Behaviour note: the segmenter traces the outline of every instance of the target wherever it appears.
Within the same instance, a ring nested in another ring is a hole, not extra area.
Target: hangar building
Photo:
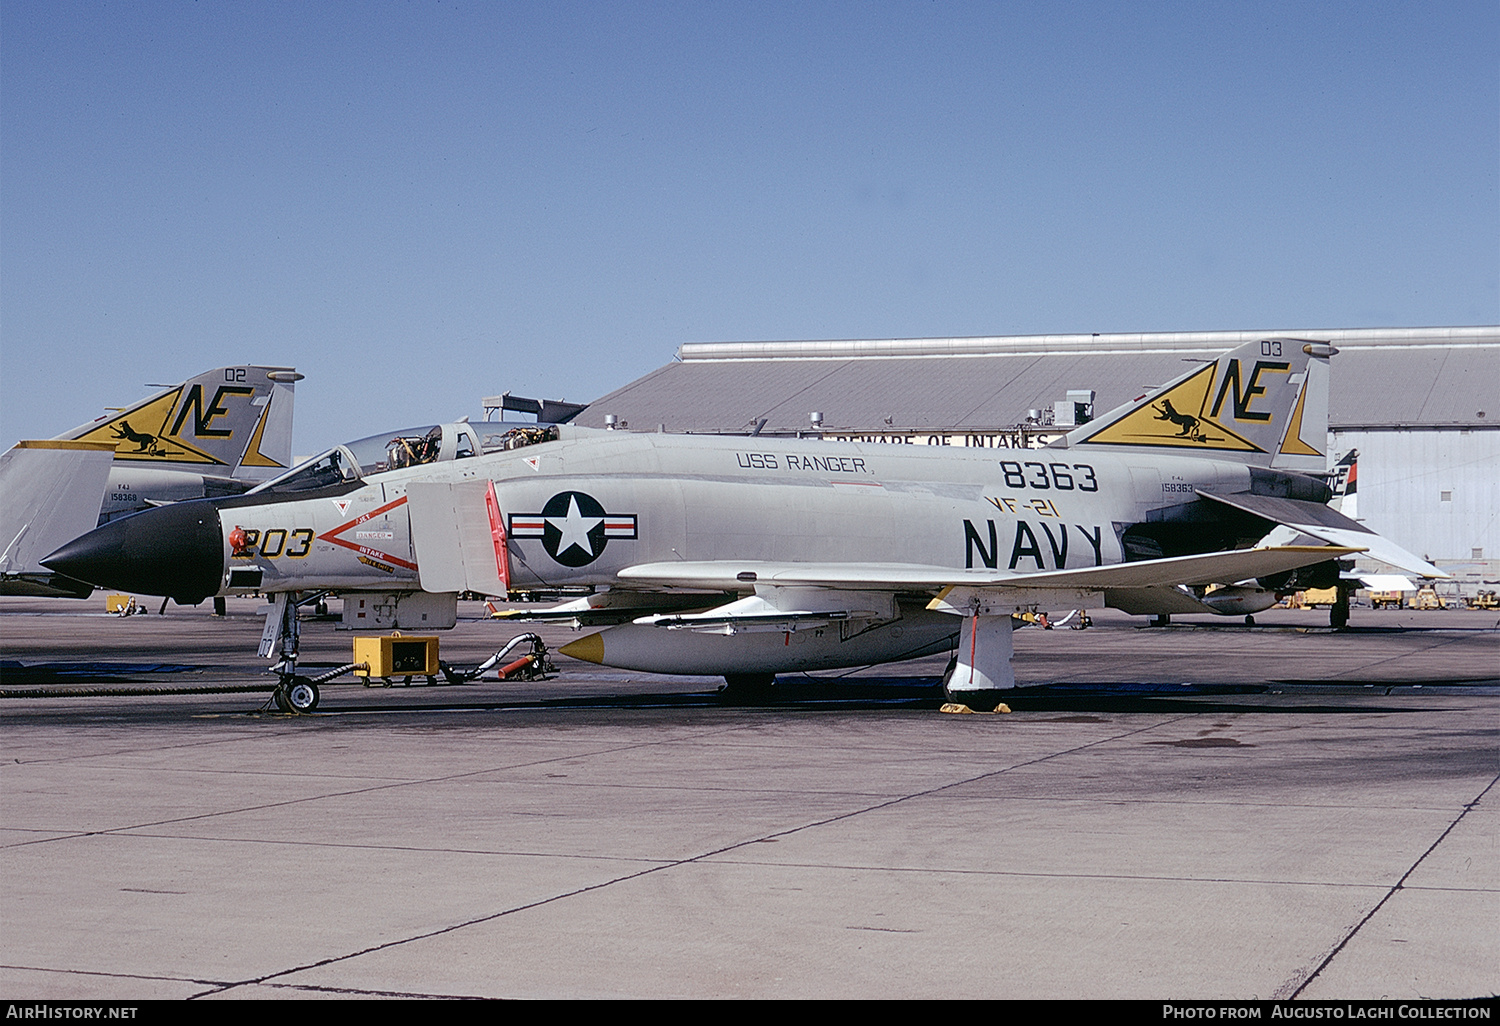
[[[1370,527],[1457,575],[1469,591],[1500,576],[1500,326],[1084,334],[877,340],[694,343],[682,345],[672,362],[600,398],[576,416],[576,424],[644,431],[816,436],[874,442],[1002,447],[1042,445],[1065,430],[1093,392],[1093,411],[1102,414],[1201,363],[1248,341],[1277,336],[1330,341],[1339,349],[1331,364],[1330,455],[1359,449],[1357,516]]]

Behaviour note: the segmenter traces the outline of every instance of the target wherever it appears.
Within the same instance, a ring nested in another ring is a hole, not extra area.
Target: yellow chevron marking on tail
[[[1264,452],[1260,448],[1209,415],[1209,407],[1214,395],[1217,364],[1210,364],[1167,391],[1082,440],[1089,443],[1140,446],[1188,448],[1198,451]]]
[[[1322,456],[1322,452],[1302,441],[1301,434],[1304,406],[1308,390],[1308,383],[1305,381],[1294,408],[1285,436],[1279,449],[1280,454]]]
[[[243,466],[252,467],[282,468],[284,465],[266,456],[260,452],[260,446],[269,417],[270,408],[275,401],[274,394],[265,405],[241,462]]]
[[[115,443],[116,460],[131,460],[224,465],[222,461],[185,442],[179,436],[168,433],[169,421],[183,393],[180,386],[153,401],[126,411],[81,436],[78,440]]]

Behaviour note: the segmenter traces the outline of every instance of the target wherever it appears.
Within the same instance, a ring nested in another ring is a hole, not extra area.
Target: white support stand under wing
[[[948,692],[957,700],[962,700],[963,692],[981,692],[1014,688],[1016,684],[1012,663],[1013,645],[1011,616],[1007,613],[1000,615],[972,615],[964,617],[957,654],[957,662],[948,684]]]

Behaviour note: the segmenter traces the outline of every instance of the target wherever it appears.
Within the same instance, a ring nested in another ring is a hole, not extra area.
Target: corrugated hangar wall
[[[1357,518],[1376,531],[1431,560],[1459,578],[1494,581],[1500,568],[1500,441],[1500,430],[1459,428],[1423,430],[1361,428],[1331,431],[1334,452],[1359,451]]]
[[[574,422],[602,428],[609,415],[631,430],[744,434],[785,435],[812,431],[811,413],[819,412],[823,437],[924,444],[1000,446],[1044,442],[1052,436],[1045,430],[1024,435],[1016,430],[1031,410],[1046,410],[1074,389],[1094,389],[1101,414],[1242,343],[1275,336],[1330,341],[1340,348],[1331,370],[1330,455],[1360,449],[1358,518],[1405,547],[1449,568],[1472,583],[1500,579],[1500,326],[1442,327],[1087,334],[928,339],[697,343],[680,346],[676,360],[590,404]]]

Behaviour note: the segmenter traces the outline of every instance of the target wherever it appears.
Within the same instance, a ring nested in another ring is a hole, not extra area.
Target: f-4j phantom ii
[[[170,502],[241,493],[290,467],[294,382],[303,376],[286,367],[235,366],[217,368],[47,441],[24,441],[0,457],[0,594],[52,597],[87,597],[93,586],[42,568],[37,559],[101,523]]]
[[[592,593],[538,615],[603,629],[563,647],[566,655],[614,667],[664,673],[725,675],[732,686],[753,686],[780,672],[866,665],[954,650],[946,687],[965,702],[1013,687],[1011,616],[1026,611],[1119,605],[1169,612],[1214,584],[1240,588],[1247,601],[1305,581],[1336,581],[1339,560],[1361,551],[1436,575],[1436,569],[1328,508],[1325,448],[1329,345],[1314,341],[1270,338],[1235,349],[1039,450],[936,450],[849,443],[627,433],[560,426],[517,428],[496,447],[482,446],[466,423],[377,437],[333,450],[243,495],[163,507],[103,527],[46,558],[47,566],[102,585],[194,602],[210,596],[260,591],[276,596],[283,612],[279,671],[289,674],[290,594],[325,590],[344,595],[345,609],[382,609],[382,626],[442,627],[454,623],[457,593],[579,588]],[[1279,530],[1288,544],[1261,542]]]

